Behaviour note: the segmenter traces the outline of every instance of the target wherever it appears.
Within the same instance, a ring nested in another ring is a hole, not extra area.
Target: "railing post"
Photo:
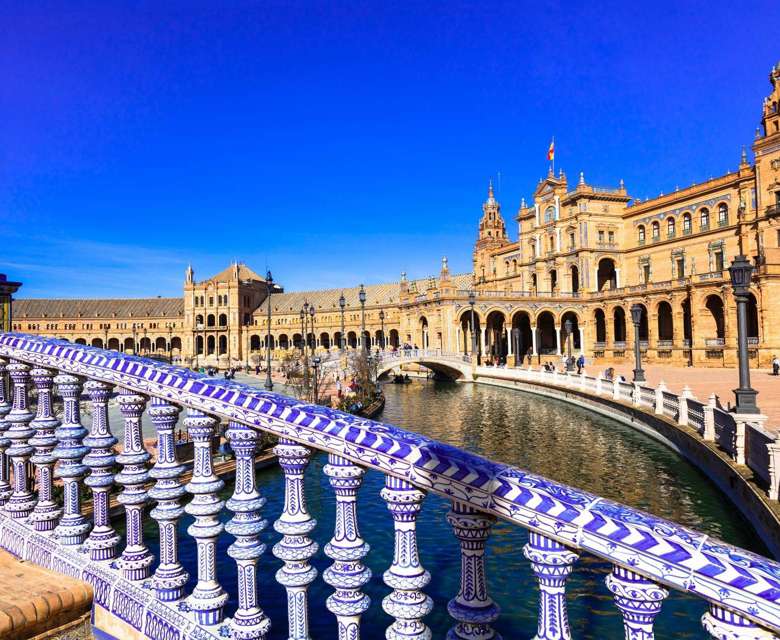
[[[634,382],[632,392],[632,406],[638,407],[642,405],[641,396],[641,382]]]
[[[746,455],[745,448],[746,438],[747,420],[739,414],[735,414],[735,429],[733,437],[733,460],[738,465],[746,465]]]
[[[143,541],[142,517],[144,507],[149,500],[145,485],[149,478],[149,474],[146,465],[151,456],[145,449],[143,444],[141,419],[147,402],[147,397],[123,389],[118,396],[119,406],[124,419],[124,434],[123,451],[117,456],[116,461],[123,468],[115,477],[116,483],[123,486],[123,491],[118,497],[118,502],[124,506],[126,515],[126,545],[117,563],[126,579],[131,580],[143,580],[149,577],[154,559],[152,554]]]
[[[90,552],[90,558],[95,561],[114,559],[117,554],[117,549],[120,539],[111,525],[109,517],[109,492],[113,484],[115,459],[114,446],[118,440],[111,434],[107,408],[108,398],[112,389],[112,385],[96,380],[90,380],[84,385],[92,403],[92,420],[90,432],[83,442],[91,449],[82,462],[92,470],[84,483],[92,489],[93,503],[93,528],[84,544]]]
[[[461,568],[460,589],[458,595],[448,602],[448,612],[458,622],[447,635],[447,640],[501,640],[501,636],[492,629],[491,624],[499,617],[500,609],[488,594],[484,560],[485,548],[495,517],[480,513],[466,504],[454,500],[447,518],[460,544],[461,554]]]
[[[214,474],[211,448],[217,420],[195,409],[189,409],[184,422],[190,436],[194,443],[194,467],[191,481],[186,486],[186,490],[193,495],[192,501],[185,506],[185,512],[195,517],[195,522],[187,528],[187,533],[196,539],[198,563],[198,582],[187,600],[188,605],[194,613],[199,624],[212,625],[222,622],[224,609],[228,596],[217,580],[216,545],[217,538],[224,528],[218,517],[225,503],[217,496],[225,483]]]
[[[382,498],[386,501],[394,522],[395,536],[395,548],[392,566],[384,573],[384,583],[394,591],[383,599],[383,610],[396,620],[386,631],[386,640],[427,640],[431,638],[431,631],[422,620],[433,608],[432,599],[420,590],[430,582],[430,573],[422,567],[419,557],[416,535],[416,520],[426,494],[408,482],[392,476],[386,476],[385,486],[381,491]]]
[[[598,395],[602,395],[603,391],[603,381],[602,374],[598,373],[596,377],[596,381],[595,392]]]
[[[184,587],[189,577],[179,561],[178,552],[177,523],[183,512],[180,500],[186,491],[180,480],[185,468],[177,460],[174,439],[174,429],[180,412],[180,408],[163,399],[154,397],[151,402],[149,414],[158,434],[157,459],[149,475],[157,481],[149,491],[149,497],[158,502],[151,512],[151,517],[157,521],[159,529],[159,564],[153,576],[152,582],[156,599],[167,602],[181,599],[184,594]]]
[[[58,443],[53,454],[59,462],[55,470],[55,478],[62,478],[64,513],[54,532],[61,545],[79,545],[84,542],[91,526],[89,521],[81,512],[80,484],[89,469],[81,461],[90,450],[82,441],[88,432],[81,423],[79,402],[82,388],[82,380],[76,376],[61,373],[54,378],[59,393],[63,400],[63,420],[55,432]]]
[[[768,497],[772,500],[777,500],[780,496],[780,442],[774,440],[766,443],[768,458],[768,472],[770,480],[768,491]]]
[[[267,500],[259,494],[256,486],[254,461],[257,448],[258,434],[254,429],[236,422],[230,422],[226,435],[235,454],[236,464],[236,474],[233,494],[227,502],[227,507],[235,514],[224,528],[237,539],[228,549],[228,555],[236,561],[238,577],[238,608],[231,622],[233,637],[239,640],[260,640],[266,637],[271,627],[271,622],[259,605],[257,585],[257,563],[267,547],[260,540],[260,533],[267,527],[267,521],[262,518],[261,510]]]
[[[747,619],[715,604],[711,604],[709,610],[702,617],[702,625],[714,640],[776,640],[777,636],[773,633],[760,627]]]
[[[308,562],[318,551],[318,544],[307,537],[316,527],[317,521],[308,513],[304,488],[304,475],[311,456],[311,450],[288,439],[280,438],[279,443],[273,450],[277,456],[285,478],[284,511],[274,524],[274,529],[284,537],[273,548],[273,555],[283,561],[285,565],[276,572],[276,580],[285,587],[287,593],[288,611],[288,640],[309,640],[308,597],[308,587],[316,578],[318,571]]]
[[[539,583],[540,596],[537,634],[533,640],[571,640],[571,635],[568,620],[565,591],[566,580],[578,555],[563,545],[536,532],[529,531],[529,541],[523,549],[525,555],[531,562],[533,571]]]
[[[35,465],[38,481],[38,501],[31,515],[31,520],[36,531],[49,531],[53,530],[62,511],[52,497],[53,479],[53,469],[56,459],[52,454],[57,444],[55,430],[59,423],[53,413],[53,399],[52,395],[54,371],[43,368],[35,368],[30,373],[38,393],[37,410],[36,417],[30,422],[30,427],[35,429],[35,434],[28,442],[35,450],[31,460]]]
[[[678,398],[678,402],[679,410],[677,423],[681,426],[688,426],[688,399],[693,397],[692,396],[690,388],[686,385],[683,389]]]
[[[19,519],[26,518],[32,512],[37,500],[30,488],[31,480],[28,476],[28,463],[35,448],[28,444],[28,439],[34,434],[34,430],[29,427],[29,423],[33,419],[33,415],[28,406],[29,365],[12,359],[7,368],[13,383],[13,407],[4,420],[11,425],[6,434],[11,443],[6,453],[10,458],[14,474],[13,491],[5,506],[6,510],[12,518]]]
[[[352,640],[360,637],[360,616],[370,607],[370,598],[361,592],[362,587],[371,580],[372,571],[361,562],[371,548],[360,535],[357,517],[356,500],[358,490],[361,485],[365,470],[337,454],[329,454],[324,470],[336,495],[336,522],[333,536],[324,549],[325,554],[335,562],[323,572],[323,580],[337,591],[326,600],[327,607],[337,618],[339,640]]]
[[[616,376],[612,382],[612,396],[613,400],[621,400],[620,389],[620,379]]]
[[[664,411],[664,392],[668,391],[664,382],[660,381],[659,385],[655,388],[655,407],[654,411],[656,415],[662,415]]]
[[[616,605],[623,615],[625,634],[626,640],[653,640],[654,636],[653,628],[654,620],[661,610],[662,602],[669,594],[667,590],[654,582],[625,568],[615,565],[611,574],[606,577],[605,581],[608,588],[614,595]]]
[[[705,441],[714,442],[716,437],[715,428],[715,409],[717,405],[717,398],[714,392],[709,396],[708,403],[703,405],[703,432],[702,436]]]
[[[9,481],[10,476],[9,469],[9,459],[5,452],[10,445],[11,441],[7,438],[6,432],[10,425],[5,420],[12,407],[9,398],[8,388],[6,378],[6,370],[7,360],[0,358],[0,506],[4,505],[12,494],[12,488]]]

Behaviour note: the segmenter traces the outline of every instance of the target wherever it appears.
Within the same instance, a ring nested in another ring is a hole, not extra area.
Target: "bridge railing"
[[[279,438],[275,450],[285,481],[284,509],[273,525],[281,536],[272,553],[284,563],[275,580],[287,591],[289,638],[309,638],[307,589],[318,577],[310,562],[319,549],[312,537],[316,524],[307,511],[303,478],[313,450],[329,455],[324,471],[335,493],[336,526],[324,552],[332,562],[321,578],[335,591],[326,603],[334,618],[334,638],[358,639],[361,616],[372,605],[362,590],[372,575],[362,561],[369,550],[360,535],[356,497],[367,469],[386,477],[381,496],[393,517],[393,562],[383,576],[389,592],[381,606],[393,619],[387,638],[431,638],[425,619],[434,605],[424,590],[431,577],[421,564],[415,523],[427,492],[452,501],[447,519],[462,550],[460,589],[447,606],[454,623],[449,639],[498,638],[492,627],[500,612],[488,594],[484,557],[487,540],[496,517],[530,531],[524,551],[539,582],[538,638],[568,638],[565,583],[580,554],[589,553],[613,563],[606,582],[623,617],[627,638],[652,638],[652,625],[670,588],[686,591],[710,603],[702,624],[713,638],[776,638],[780,628],[780,564],[663,519],[403,430],[231,381],[212,379],[187,370],[123,354],[22,334],[0,334],[0,377],[10,376],[11,404],[5,382],[0,386],[0,546],[20,557],[92,583],[96,603],[151,638],[266,638],[271,624],[261,607],[257,568],[265,546],[261,543],[263,499],[255,482],[254,457],[261,431]],[[224,483],[215,476],[210,443],[218,421],[228,422],[226,434],[236,457],[235,491],[226,504],[218,497]],[[187,533],[198,543],[197,584],[186,594],[187,575],[178,557],[177,524],[184,511],[195,518]],[[174,426],[182,409],[187,411],[184,423],[196,449],[191,481],[184,485],[174,443]],[[238,566],[238,585],[221,585],[215,551],[218,538],[226,533],[235,539],[228,552]],[[116,390],[124,423],[124,446],[117,456],[107,409],[108,396]],[[147,410],[157,431],[158,455],[150,471],[139,426],[143,412]],[[141,525],[143,511],[148,505],[159,526],[160,552],[156,559],[144,543]],[[116,486],[125,511],[126,531],[123,543],[108,517],[109,496]],[[93,408],[89,432],[80,424],[79,401],[85,390]],[[86,519],[81,499],[82,484],[90,490],[93,520]],[[52,412],[55,389],[65,405],[61,421]],[[226,588],[238,591],[237,607],[229,612]],[[63,484],[64,502],[54,499],[54,479]],[[223,528],[219,516],[226,507],[234,516]],[[37,392],[36,414],[31,411],[30,381]]]

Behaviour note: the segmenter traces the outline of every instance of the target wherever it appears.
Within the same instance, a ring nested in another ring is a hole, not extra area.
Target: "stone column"
[[[198,581],[187,602],[200,625],[214,625],[222,621],[228,595],[223,589],[217,579],[216,544],[217,538],[224,528],[218,517],[225,503],[218,496],[225,483],[214,474],[211,444],[215,431],[217,420],[195,409],[189,409],[185,421],[188,432],[194,443],[194,467],[191,481],[186,485],[186,489],[194,498],[185,508],[185,512],[195,517],[195,522],[187,528],[187,534],[195,538],[197,545],[198,569]]]
[[[124,419],[124,441],[123,451],[116,457],[116,462],[122,466],[122,470],[115,477],[116,483],[124,487],[122,492],[118,497],[118,502],[124,506],[126,515],[126,545],[117,564],[125,578],[132,581],[145,579],[149,577],[154,559],[152,554],[143,541],[142,515],[149,496],[144,486],[149,478],[147,463],[151,457],[143,445],[141,420],[148,398],[124,389],[118,396],[120,410]]]
[[[580,344],[580,353],[584,355],[586,353],[585,342],[585,336],[582,327],[578,327],[579,340]]]
[[[93,503],[93,519],[94,525],[85,543],[86,548],[90,550],[90,558],[95,561],[115,559],[117,555],[117,549],[120,539],[111,525],[108,512],[109,508],[109,491],[113,485],[115,458],[114,445],[118,442],[110,430],[107,407],[108,398],[112,389],[112,385],[96,380],[91,380],[86,383],[85,388],[92,402],[92,422],[89,435],[83,441],[86,446],[90,447],[90,451],[84,459],[84,463],[91,471],[84,483],[92,489]]]
[[[55,535],[61,545],[79,545],[83,543],[91,526],[90,521],[81,513],[80,484],[89,469],[82,462],[83,457],[90,451],[82,442],[88,432],[81,423],[79,402],[82,386],[82,380],[76,376],[61,373],[54,378],[59,393],[63,400],[63,421],[55,432],[58,443],[52,454],[59,462],[55,472],[55,477],[63,481],[63,496],[64,513],[55,530]]]
[[[654,620],[661,610],[662,602],[669,594],[667,590],[654,582],[625,568],[615,565],[611,574],[606,577],[605,581],[608,588],[614,595],[616,605],[623,615],[625,637],[630,640],[653,640],[654,636],[653,629]]]
[[[55,429],[60,425],[53,413],[52,398],[54,371],[43,368],[35,368],[30,372],[38,393],[37,413],[29,426],[35,429],[35,434],[28,442],[36,449],[30,460],[35,464],[38,482],[38,501],[31,515],[31,520],[36,531],[50,531],[54,529],[62,511],[52,497],[53,470],[56,459],[52,454],[57,444]]]
[[[329,454],[328,462],[324,470],[336,495],[336,523],[333,537],[325,547],[325,554],[335,562],[323,572],[323,580],[335,589],[335,593],[328,597],[326,602],[327,608],[338,618],[338,640],[352,640],[360,637],[360,618],[370,605],[370,598],[360,590],[371,580],[372,571],[361,562],[371,548],[362,538],[358,526],[356,503],[357,493],[366,470],[335,454]]]
[[[257,583],[257,563],[267,547],[260,540],[260,533],[267,527],[267,521],[262,518],[261,511],[266,501],[259,493],[256,486],[254,462],[259,434],[256,430],[236,422],[230,422],[226,433],[236,458],[236,476],[233,494],[226,506],[235,514],[224,529],[237,539],[228,549],[228,555],[236,561],[238,577],[238,608],[231,622],[233,637],[239,640],[260,640],[266,637],[272,624],[259,605]]]
[[[507,344],[507,359],[513,355],[513,348],[511,330],[509,327],[505,328],[505,332]]]
[[[525,555],[531,562],[533,571],[539,583],[540,596],[537,634],[534,640],[571,640],[566,602],[565,589],[566,580],[571,572],[573,563],[577,560],[578,555],[563,545],[536,532],[529,531],[529,542],[523,549]]]
[[[561,357],[562,354],[562,326],[555,326],[556,348],[556,354]]]
[[[458,595],[448,603],[448,612],[457,622],[447,636],[448,640],[501,640],[501,636],[492,629],[491,624],[499,617],[500,609],[488,594],[484,558],[486,542],[495,518],[477,511],[465,504],[454,500],[447,518],[461,547],[461,568],[460,589]]]
[[[308,512],[304,488],[304,474],[310,460],[311,450],[288,439],[280,438],[279,443],[274,449],[285,477],[285,491],[284,510],[279,518],[274,524],[274,529],[284,537],[273,548],[273,555],[283,561],[285,565],[276,572],[276,580],[287,590],[288,614],[288,640],[309,640],[308,597],[308,587],[316,579],[318,571],[308,561],[317,553],[318,544],[310,539],[309,534],[315,529],[317,522]]]
[[[395,534],[395,548],[392,566],[384,573],[384,583],[394,591],[383,599],[383,610],[396,620],[386,631],[386,640],[430,640],[431,632],[422,619],[433,610],[433,601],[422,590],[430,581],[430,573],[423,568],[419,558],[416,534],[416,520],[426,494],[406,481],[390,476],[386,476],[386,483],[381,492],[382,498],[386,501],[394,522]]]
[[[6,451],[12,442],[6,437],[6,432],[10,425],[4,420],[12,407],[9,397],[6,379],[6,370],[7,360],[0,358],[0,506],[4,505],[12,494],[12,488],[9,481],[10,476],[9,469],[9,461]]]
[[[149,497],[158,503],[151,512],[151,517],[157,521],[159,529],[160,551],[159,565],[155,571],[152,581],[156,599],[167,602],[181,599],[184,594],[184,588],[189,576],[180,563],[178,553],[177,523],[184,511],[179,502],[186,491],[180,480],[180,476],[184,473],[184,467],[178,462],[174,442],[174,428],[177,422],[180,408],[161,398],[152,398],[149,414],[158,434],[157,459],[149,475],[157,481],[149,492]]]
[[[12,359],[7,368],[13,383],[13,405],[11,410],[5,418],[6,423],[10,425],[5,434],[10,441],[10,446],[7,451],[14,472],[13,491],[5,506],[7,512],[13,519],[22,519],[30,515],[37,501],[33,493],[30,489],[30,481],[27,470],[29,461],[34,449],[27,441],[35,432],[29,425],[33,417],[28,405],[29,365]]]
[[[537,326],[535,325],[531,325],[532,347],[532,356],[538,356],[537,343]]]

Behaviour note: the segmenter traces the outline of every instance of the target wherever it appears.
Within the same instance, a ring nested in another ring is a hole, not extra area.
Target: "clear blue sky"
[[[0,2],[5,27],[0,52],[0,271],[25,282],[19,297],[180,295],[185,266],[191,261],[198,279],[208,277],[238,258],[262,273],[267,262],[287,290],[395,280],[403,269],[415,278],[438,272],[441,256],[448,255],[453,271],[471,270],[470,253],[489,177],[501,174],[500,200],[514,239],[514,212],[547,169],[546,151],[552,135],[556,140],[556,162],[573,182],[581,169],[592,184],[611,186],[623,178],[631,194],[644,198],[736,168],[742,144],[751,144],[771,65],[780,59],[777,35],[780,2],[639,3],[405,2],[163,2]]]

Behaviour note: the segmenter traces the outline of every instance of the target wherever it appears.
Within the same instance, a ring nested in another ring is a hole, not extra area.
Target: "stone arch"
[[[528,354],[532,353],[533,345],[533,340],[531,324],[531,317],[529,311],[521,310],[514,313],[511,320],[512,326],[513,351],[515,354],[516,363],[521,364],[522,358]]]
[[[397,349],[400,345],[399,332],[395,329],[391,329],[389,333],[389,341],[391,348]]]
[[[476,339],[476,346],[477,354],[481,354],[481,342],[480,338],[481,326],[481,319],[479,313],[475,308],[473,312],[473,322],[474,326],[472,328],[472,311],[470,306],[462,310],[459,320],[461,328],[463,353],[467,354],[471,354],[473,350],[472,347],[473,342],[472,337],[472,329]]]
[[[157,352],[163,351],[163,352],[167,350],[167,340],[163,337],[158,337],[155,341],[154,347]]]
[[[562,313],[560,320],[560,326],[563,330],[563,342],[562,346],[568,346],[568,336],[565,330],[565,324],[567,319],[571,320],[572,324],[572,331],[571,336],[573,349],[581,350],[582,346],[580,338],[580,319],[578,314],[572,310],[567,310]]]
[[[147,337],[143,337],[140,341],[140,351],[145,354],[151,352],[152,346],[151,339]]]
[[[702,334],[705,340],[715,338],[721,339],[725,338],[725,323],[724,304],[720,295],[716,294],[710,294],[705,299],[700,316],[700,320],[702,324]]]
[[[491,311],[486,315],[485,326],[486,330],[485,335],[485,345],[486,355],[488,355],[495,361],[502,362],[508,352],[505,329],[506,323],[506,318],[503,311],[496,309]]]
[[[91,346],[103,349],[103,339],[98,337],[91,339]]]
[[[757,302],[755,295],[751,292],[748,295],[748,300],[746,309],[747,313],[747,324],[746,329],[748,338],[752,338],[759,339],[759,314]]]
[[[326,349],[330,349],[330,335],[326,332],[321,332],[320,337],[319,335],[320,346]]]
[[[220,327],[226,327],[228,323],[228,319],[227,314],[223,313],[221,313],[218,318],[218,322]]]
[[[553,312],[549,310],[543,310],[537,314],[536,319],[537,343],[539,354],[553,354],[557,352],[558,348],[558,343],[557,330],[555,324],[555,317]]]
[[[414,346],[424,349],[428,348],[429,340],[429,324],[426,316],[419,316],[416,338],[420,340],[415,339],[413,347]]]
[[[280,349],[287,350],[290,348],[290,340],[287,334],[281,334],[278,339],[278,345]]]
[[[550,284],[550,291],[555,293],[558,289],[558,274],[557,269],[550,269],[548,275],[549,280]]]
[[[179,337],[173,337],[171,340],[171,348],[173,352],[180,354],[181,352],[182,347],[181,338]]]
[[[347,344],[350,348],[354,348],[353,349],[357,347],[357,334],[353,331],[349,331],[347,335]]]
[[[569,270],[570,270],[571,292],[574,293],[578,293],[580,288],[579,275],[579,267],[575,264],[571,264]]]
[[[116,338],[111,338],[108,340],[107,347],[108,349],[116,351],[119,351],[120,345],[120,341]]]
[[[606,318],[604,310],[602,308],[598,308],[594,311],[595,337],[596,342],[601,343],[606,343],[607,338],[606,325]]]
[[[261,346],[261,340],[259,335],[255,334],[250,336],[250,351],[259,351]]]
[[[617,288],[617,267],[614,259],[609,257],[604,257],[599,260],[597,270],[597,291],[610,290]]]
[[[123,349],[125,352],[129,352],[134,351],[135,345],[134,346],[134,341],[132,337],[128,337],[124,339],[123,344]]]
[[[74,342],[74,344],[82,345],[86,346],[86,339],[82,338],[77,338]]]
[[[673,340],[674,330],[673,314],[671,304],[667,301],[660,301],[656,307],[657,325],[657,336],[659,340]]]
[[[219,355],[224,355],[227,353],[227,349],[228,341],[227,336],[223,335],[219,335]]]
[[[613,329],[613,338],[614,342],[626,342],[627,338],[626,329],[626,314],[624,308],[621,306],[615,306],[612,313]]]

